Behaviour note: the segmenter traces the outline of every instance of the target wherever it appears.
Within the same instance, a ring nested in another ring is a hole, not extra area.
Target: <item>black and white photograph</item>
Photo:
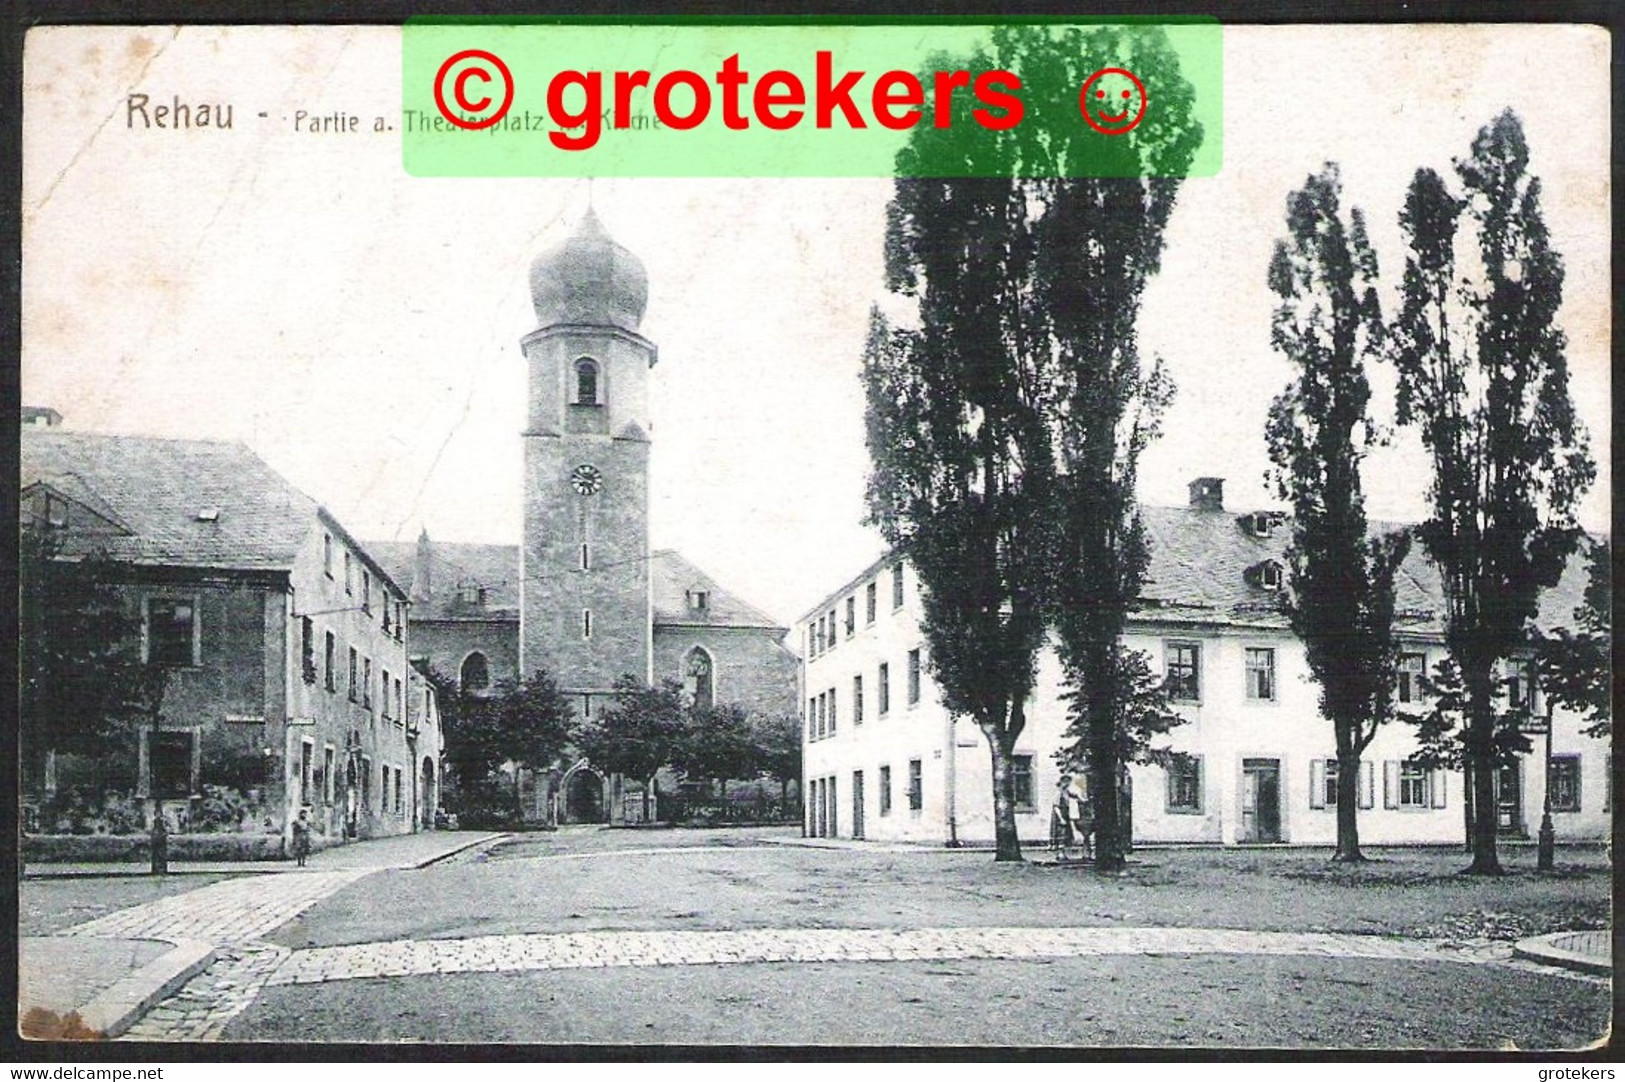
[[[1025,123],[990,124],[988,83],[910,77],[914,126],[895,132],[897,171],[859,176],[594,174],[426,176],[402,162],[412,111],[400,25],[35,25],[22,49],[16,933],[16,1057],[67,1061],[96,1041],[187,1057],[228,1045],[301,1057],[363,1044],[726,1057],[728,1050],[953,1057],[957,1050],[1551,1054],[1606,1049],[1613,1029],[1611,28],[1578,22],[1211,24],[1223,68],[1205,83],[1156,21],[988,20],[969,70],[1050,71],[1082,85],[1068,123],[1029,103]],[[1117,164],[1097,177],[1075,162],[1101,152]],[[764,115],[760,65],[742,95]],[[465,71],[455,100],[493,91]]]

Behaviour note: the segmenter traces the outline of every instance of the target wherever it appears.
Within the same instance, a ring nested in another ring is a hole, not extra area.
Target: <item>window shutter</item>
[[[1384,789],[1383,800],[1385,809],[1397,809],[1399,764],[1395,761],[1384,761]]]
[[[1374,771],[1370,760],[1360,760],[1360,781],[1358,805],[1363,809],[1371,809],[1374,805]]]
[[[1431,806],[1435,809],[1442,809],[1446,807],[1446,785],[1447,771],[1441,770],[1436,770],[1431,773],[1430,784]]]
[[[1311,809],[1321,809],[1325,807],[1325,761],[1317,757],[1310,763],[1310,780],[1309,803]]]

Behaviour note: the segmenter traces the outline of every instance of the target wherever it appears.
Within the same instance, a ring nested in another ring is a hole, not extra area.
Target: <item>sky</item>
[[[399,31],[391,28],[68,28],[35,29],[27,38],[24,80],[22,401],[57,408],[72,429],[243,441],[363,538],[518,542],[525,374],[519,339],[536,326],[526,280],[530,260],[566,235],[590,197],[583,180],[411,178],[401,168],[399,133],[372,133],[372,119],[400,109]],[[1396,216],[1417,167],[1448,171],[1480,128],[1509,106],[1523,118],[1549,229],[1568,271],[1558,322],[1568,336],[1572,392],[1600,470],[1579,517],[1592,530],[1610,524],[1609,39],[1602,28],[1502,25],[1466,27],[1225,27],[1224,168],[1184,183],[1167,230],[1162,272],[1148,288],[1138,322],[1144,355],[1161,355],[1179,390],[1140,472],[1143,502],[1182,505],[1192,477],[1225,477],[1227,504],[1239,510],[1272,505],[1262,431],[1269,402],[1290,377],[1287,362],[1270,349],[1266,270],[1289,192],[1327,161],[1340,163],[1345,202],[1364,208],[1393,312],[1404,252]],[[653,373],[652,545],[678,549],[730,589],[788,624],[875,559],[885,546],[863,519],[867,471],[860,364],[869,308],[884,297],[880,244],[890,183],[882,180],[596,180],[590,202],[612,235],[646,263],[650,301],[641,329],[661,350]],[[1402,431],[1366,463],[1368,510],[1375,519],[1415,520],[1426,515],[1427,461],[1413,435]],[[233,105],[231,132],[131,129],[126,94]],[[298,111],[361,116],[355,135],[295,131]],[[1392,411],[1380,371],[1376,409]]]

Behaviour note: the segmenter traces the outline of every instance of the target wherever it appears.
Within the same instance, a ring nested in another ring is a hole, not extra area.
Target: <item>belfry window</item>
[[[582,405],[600,405],[598,389],[599,371],[597,363],[589,358],[581,358],[575,364],[576,382],[576,403]]]

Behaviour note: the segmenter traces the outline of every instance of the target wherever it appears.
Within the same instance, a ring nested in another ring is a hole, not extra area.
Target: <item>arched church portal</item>
[[[607,823],[607,811],[605,805],[605,782],[603,776],[591,767],[579,765],[568,772],[562,783],[563,801],[561,821],[565,823]]]

